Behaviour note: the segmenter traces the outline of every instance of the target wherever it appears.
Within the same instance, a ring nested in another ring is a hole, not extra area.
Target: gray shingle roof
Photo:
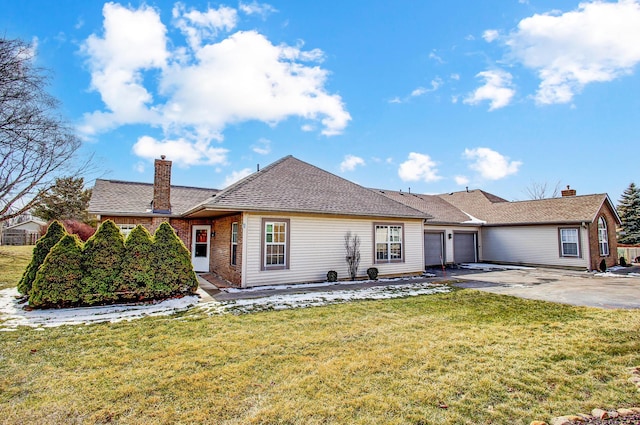
[[[585,222],[589,223],[594,221],[599,210],[605,202],[611,203],[606,194],[597,194],[512,202],[508,202],[502,199],[478,190],[466,192],[456,192],[452,194],[444,194],[439,196],[459,209],[480,219],[486,221],[488,225],[542,224],[547,223],[574,223]]]
[[[372,189],[381,194],[425,213],[432,217],[427,223],[442,224],[462,224],[470,221],[470,217],[457,208],[442,199],[436,195],[428,195],[378,189]]]
[[[403,218],[428,218],[427,214],[388,198],[381,194],[368,189],[290,156],[287,156],[258,171],[223,190],[214,197],[190,211],[195,212],[205,209],[218,210],[294,212],[364,216]]]
[[[89,212],[94,214],[109,215],[151,215],[151,202],[153,198],[153,184],[110,180],[97,179],[94,187],[89,205]],[[190,208],[208,199],[219,191],[214,189],[197,188],[171,185],[171,216],[179,216]]]

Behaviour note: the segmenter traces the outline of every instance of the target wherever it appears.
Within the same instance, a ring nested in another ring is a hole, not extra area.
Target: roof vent
[[[577,193],[575,189],[571,189],[569,184],[568,186],[567,184],[567,188],[566,190],[562,190],[561,193],[562,197],[565,197],[576,196],[576,192]]]

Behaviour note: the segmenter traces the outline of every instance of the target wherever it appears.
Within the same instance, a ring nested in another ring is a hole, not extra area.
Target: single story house
[[[430,215],[292,157],[287,156],[222,190],[175,186],[170,185],[171,163],[163,157],[155,161],[154,184],[138,183],[98,179],[93,190],[88,211],[103,221],[110,218],[127,234],[136,224],[142,224],[152,233],[162,221],[168,221],[191,252],[194,269],[199,272],[211,272],[239,287],[326,280],[327,271],[336,270],[340,278],[349,278],[345,255],[345,236],[348,232],[359,237],[361,258],[358,276],[366,276],[366,268],[377,267],[381,276],[419,275],[424,269],[423,240],[423,223]]]
[[[25,221],[4,227],[2,230],[1,239],[1,245],[34,245],[41,236],[43,227],[47,225],[47,223],[43,221],[31,218]]]
[[[471,190],[438,195],[430,195],[366,188],[288,155],[222,190],[171,185],[171,162],[163,157],[155,161],[154,184],[97,179],[88,210],[101,221],[112,219],[126,236],[138,223],[153,233],[161,222],[169,222],[191,253],[195,271],[211,272],[239,287],[326,280],[327,271],[336,270],[341,280],[349,277],[344,241],[347,232],[359,236],[361,258],[358,276],[365,276],[368,267],[377,267],[381,277],[419,274],[428,266],[473,262],[488,262],[565,267],[595,270],[603,259],[609,267],[618,263],[615,228],[621,222],[607,194],[576,196],[575,190],[567,189],[560,198],[512,202],[481,190]]]
[[[618,264],[616,228],[621,222],[614,206],[607,194],[598,194],[577,196],[575,191],[568,186],[560,198],[553,198],[512,202],[481,190],[470,190],[438,195],[425,195],[377,190],[382,194],[433,216],[424,226],[425,238],[425,265],[441,264],[437,259],[442,258],[442,264],[480,261],[529,265],[538,265],[598,270],[603,259],[608,267]]]

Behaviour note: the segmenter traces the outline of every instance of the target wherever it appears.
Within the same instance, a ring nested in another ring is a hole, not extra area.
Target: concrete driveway
[[[450,273],[450,276],[463,281],[454,285],[458,287],[477,289],[493,293],[574,305],[608,308],[640,309],[640,277],[613,273],[599,274],[584,272],[539,268],[531,269],[510,269],[506,270],[468,273],[464,271]]]

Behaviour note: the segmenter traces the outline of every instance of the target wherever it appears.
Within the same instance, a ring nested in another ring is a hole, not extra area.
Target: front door
[[[192,257],[192,263],[195,271],[200,272],[209,272],[210,238],[211,225],[194,225],[192,228],[192,245],[191,249]]]

